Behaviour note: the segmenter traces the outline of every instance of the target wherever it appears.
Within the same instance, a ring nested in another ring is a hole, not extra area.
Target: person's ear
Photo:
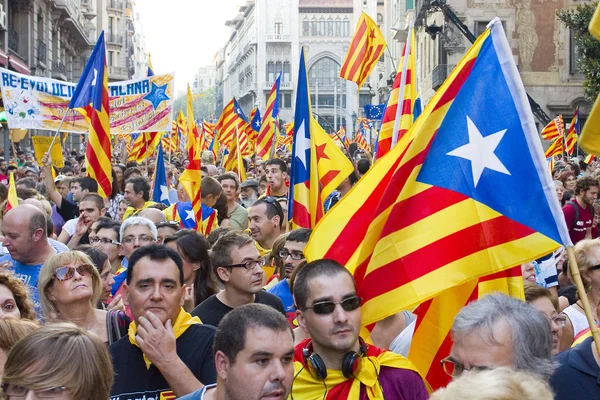
[[[129,306],[129,287],[126,282],[123,282],[123,293],[122,300],[123,298],[123,303],[125,306]]]
[[[223,380],[226,380],[229,372],[230,367],[230,363],[228,358],[222,351],[218,350],[215,354],[214,362],[217,375]]]
[[[105,216],[106,212],[106,208],[102,208],[100,211],[100,215],[103,216]]]
[[[220,279],[224,282],[229,282],[230,278],[231,271],[229,269],[221,267],[217,268],[217,274]]]
[[[297,308],[296,315],[296,319],[298,323],[298,325],[304,332],[308,334],[309,333],[306,326],[306,321],[303,312],[298,309]]]
[[[180,305],[180,307],[183,307],[185,300],[186,293],[187,287],[184,283],[181,288]]]

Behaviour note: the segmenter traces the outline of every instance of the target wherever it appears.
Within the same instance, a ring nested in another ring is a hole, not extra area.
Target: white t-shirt
[[[78,218],[74,218],[72,219],[67,221],[63,226],[63,230],[65,230],[69,235],[69,237],[73,236],[75,232],[77,223],[78,222]]]

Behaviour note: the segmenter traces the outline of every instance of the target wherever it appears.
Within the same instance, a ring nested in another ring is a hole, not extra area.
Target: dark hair
[[[142,171],[137,167],[137,163],[135,163],[135,166],[130,167],[126,168],[123,174],[124,183],[125,182],[129,179],[129,178],[131,175],[136,174],[142,175]]]
[[[362,158],[357,161],[357,169],[360,174],[363,175],[366,173],[367,173],[371,166],[371,164],[368,159]]]
[[[217,272],[218,268],[225,267],[232,264],[231,253],[233,247],[240,248],[250,243],[253,243],[253,239],[248,234],[237,231],[230,231],[219,238],[209,252],[210,259],[215,276],[221,281]]]
[[[253,303],[240,306],[227,313],[220,323],[217,329],[213,344],[213,352],[221,351],[227,357],[231,364],[235,363],[237,355],[245,348],[245,344],[246,334],[249,329],[260,328],[266,328],[275,332],[289,332],[293,339],[294,335],[292,330],[284,316],[272,307],[262,304],[257,304]]]
[[[224,193],[222,191],[221,193],[217,200],[213,206],[212,208],[217,211],[217,221],[218,225],[221,225],[222,221],[228,218],[228,210],[227,199]]]
[[[132,189],[136,195],[142,191],[142,196],[144,201],[149,201],[150,191],[150,186],[148,182],[144,178],[140,177],[131,178],[126,180],[126,184],[132,184]]]
[[[98,191],[98,185],[97,181],[90,177],[82,177],[74,179],[73,179],[71,183],[78,183],[81,187],[82,191],[84,190],[88,190],[88,192],[95,193],[99,192]]]
[[[312,229],[306,228],[299,228],[291,231],[289,233],[287,237],[286,242],[291,241],[296,242],[307,243],[309,239],[312,232]]]
[[[221,183],[225,180],[233,180],[235,184],[236,192],[239,188],[240,184],[238,178],[238,177],[235,173],[229,172],[219,175],[216,179]]]
[[[352,159],[358,149],[358,144],[355,142],[351,142],[348,147],[348,154]]]
[[[571,170],[574,172],[575,176],[579,176],[580,172],[581,174],[581,169],[578,162],[570,162],[567,164],[571,166]]]
[[[209,234],[207,238],[207,243],[208,241],[209,248],[212,248],[217,241],[218,239],[231,230],[230,228],[220,227],[219,228],[212,230]]]
[[[584,192],[594,186],[596,187],[600,187],[600,185],[597,179],[590,176],[584,176],[577,180],[575,188],[575,192],[578,196],[582,190]]]
[[[102,197],[96,193],[89,193],[85,195],[80,199],[80,203],[84,201],[90,201],[95,203],[96,208],[98,208],[98,210],[103,210],[101,209],[105,208],[104,201]]]
[[[47,224],[47,218],[44,212],[38,209],[35,210],[37,211],[32,213],[29,222],[29,234],[31,235],[38,229],[43,229],[44,236],[48,237]]]
[[[150,244],[150,245],[141,247],[135,250],[128,260],[128,268],[126,282],[129,286],[131,282],[135,266],[142,258],[147,257],[152,261],[161,261],[170,260],[175,263],[179,271],[180,285],[183,285],[184,281],[183,276],[183,262],[181,256],[174,250],[163,245]]]
[[[563,184],[564,185],[567,179],[572,176],[576,178],[576,176],[574,172],[573,171],[565,170],[560,174],[559,179]]]
[[[219,181],[212,177],[206,176],[201,180],[201,197],[203,198],[208,195],[219,196],[222,192],[222,188]]]
[[[36,189],[37,183],[33,178],[26,177],[24,178],[18,179],[16,182],[16,186],[19,186],[24,187],[28,189]]]
[[[261,175],[259,179],[259,183],[262,182],[267,182],[268,184],[268,181],[265,175]]]
[[[117,235],[117,240],[119,240],[120,234],[120,223],[110,218],[105,216],[100,216],[95,222],[95,229],[94,233],[98,233],[100,229],[112,229]]]
[[[185,229],[165,238],[164,245],[173,242],[176,244],[178,252],[185,260],[191,263],[199,263],[200,267],[196,272],[193,285],[194,289],[194,297],[195,305],[199,304],[217,292],[217,287],[212,270],[210,260],[208,253],[208,244],[205,238],[195,230]]]
[[[120,169],[123,175],[123,178],[120,185],[117,188],[117,193],[121,193],[124,191],[125,177],[125,173],[126,167],[122,164],[115,164],[117,165],[113,165],[113,169],[112,170],[115,175],[113,175],[113,182],[117,182],[116,181],[116,171],[115,171],[117,168]],[[114,189],[114,183],[113,184],[113,191]]]
[[[66,165],[67,161],[65,161],[65,166],[62,168],[60,173],[63,175],[65,175],[70,172],[70,173],[74,173],[73,168],[69,166]]]
[[[20,199],[25,200],[31,198],[36,198],[37,194],[38,194],[37,190],[28,188],[28,187],[17,187],[16,191],[17,193],[17,197]],[[21,185],[17,184],[17,186]]]
[[[283,160],[276,158],[271,158],[264,163],[264,167],[265,169],[270,165],[274,165],[278,166],[282,173],[284,172],[287,173],[288,171],[287,164]]]
[[[265,196],[257,199],[252,205],[252,207],[262,204],[266,204],[265,213],[268,219],[271,219],[278,215],[280,219],[279,222],[279,227],[282,228],[284,221],[284,214],[283,209],[279,203],[274,197],[269,196]]]
[[[305,309],[310,292],[308,285],[310,280],[322,276],[334,276],[341,273],[346,273],[351,277],[354,284],[355,285],[354,279],[349,271],[337,261],[329,259],[320,259],[308,263],[301,269],[299,271],[295,277],[293,288],[293,296],[296,306],[300,310]]]
[[[80,245],[74,249],[84,253],[91,259],[94,266],[97,270],[100,275],[104,266],[104,265],[108,259],[108,257],[105,252],[97,248],[93,247],[89,245]]]

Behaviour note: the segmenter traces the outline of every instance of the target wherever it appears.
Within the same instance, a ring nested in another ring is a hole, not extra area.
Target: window
[[[108,17],[108,32],[110,36],[114,31],[114,17]]]
[[[359,97],[359,108],[363,108],[366,105],[371,104],[371,95],[369,94],[360,94]]]
[[[314,91],[315,85],[333,87],[336,80],[340,81],[339,75],[340,65],[332,59],[328,57],[324,57],[317,61],[309,70],[309,78],[312,91]],[[341,88],[341,83],[337,82],[337,87]]]
[[[114,52],[112,51],[108,51],[108,65],[110,66],[114,66]]]
[[[302,24],[302,35],[305,36],[309,36],[310,34],[310,23],[308,19],[308,17],[305,17]]]
[[[344,17],[342,31],[342,36],[349,36],[349,21],[347,17]]]
[[[316,17],[313,17],[311,21],[311,35],[314,36],[318,36],[318,23]]]
[[[274,28],[274,34],[277,35],[282,35],[283,33],[283,23],[275,23]]]
[[[283,67],[283,78],[282,76],[283,82],[291,82],[291,66],[289,62],[284,62]]]
[[[281,71],[282,73],[282,63],[281,61],[277,61],[275,64],[275,76],[277,76]]]
[[[267,82],[274,82],[275,80],[275,64],[272,62],[268,62],[267,67],[267,74],[266,78]]]
[[[330,16],[327,21],[327,36],[333,36],[334,34],[333,20]]]
[[[282,108],[287,109],[291,109],[292,107],[292,95],[289,93],[284,93],[283,96],[283,101]]]
[[[342,23],[340,18],[338,16],[335,21],[335,36],[341,36],[341,32],[342,26],[341,28]]]
[[[487,27],[488,21],[475,21],[475,26],[474,33],[476,37],[478,37],[485,31]],[[505,21],[502,21],[502,25],[505,32],[505,34],[507,34]]]
[[[572,75],[580,73],[579,68],[580,57],[581,57],[579,50],[576,45],[574,38],[573,30],[570,30],[569,35],[569,49],[570,53],[569,58],[569,71]]]

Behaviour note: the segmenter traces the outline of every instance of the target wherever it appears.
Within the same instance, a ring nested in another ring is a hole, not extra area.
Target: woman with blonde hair
[[[39,296],[46,320],[50,322],[71,322],[84,329],[92,331],[103,341],[111,344],[126,335],[129,323],[120,323],[122,311],[113,310],[107,311],[95,308],[103,292],[101,278],[91,259],[81,251],[69,251],[54,255],[45,262],[40,271],[38,282]]]
[[[29,291],[23,282],[16,277],[12,272],[0,272],[0,318],[5,318],[10,317],[18,319],[36,320],[36,314],[34,304],[30,297]]]
[[[30,334],[15,344],[8,355],[2,379],[2,399],[31,398],[59,398],[63,400],[107,400],[113,380],[113,369],[109,353],[103,342],[94,334],[69,323],[59,323],[45,326]],[[35,397],[28,397],[33,391]]]
[[[40,324],[31,320],[8,318],[0,319],[0,378],[2,377],[4,369],[4,365],[6,361],[8,353],[13,346],[20,340],[34,331],[40,328]]]
[[[465,374],[451,382],[446,388],[440,389],[431,395],[430,400],[553,400],[554,396],[547,383],[543,381],[539,378],[521,371],[515,371],[508,368],[497,368],[488,370],[475,371]]]

